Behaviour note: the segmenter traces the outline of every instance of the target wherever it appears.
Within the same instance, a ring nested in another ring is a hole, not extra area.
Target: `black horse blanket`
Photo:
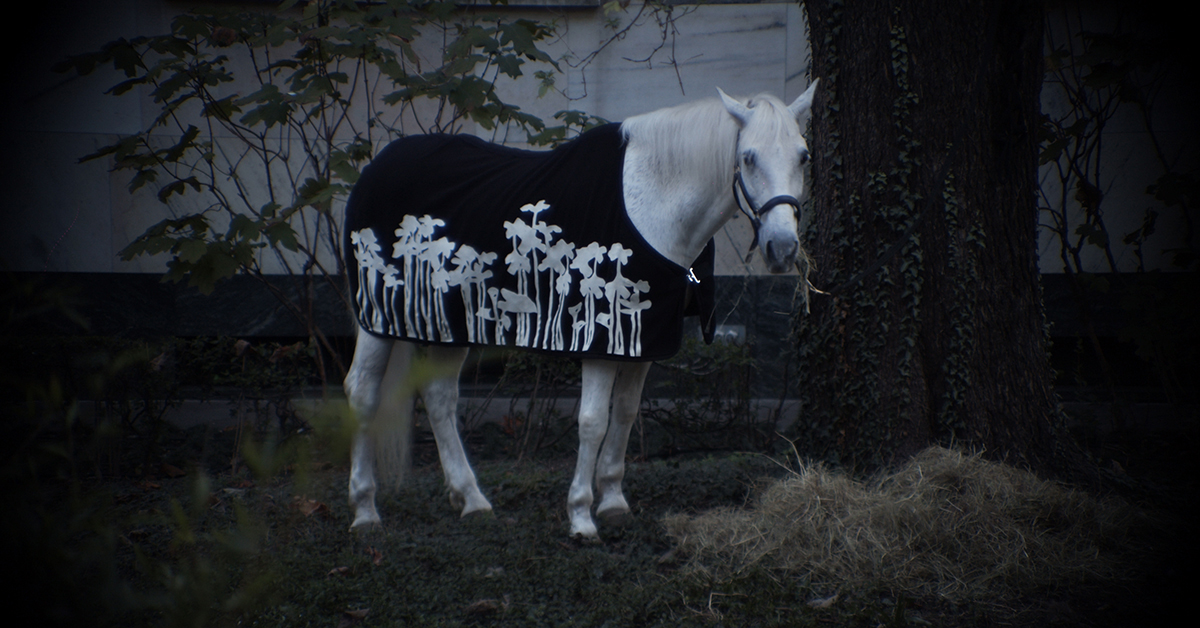
[[[674,356],[680,345],[684,315],[702,312],[706,339],[712,339],[712,242],[694,267],[703,289],[695,290],[691,271],[666,259],[646,243],[629,220],[622,199],[622,163],[625,149],[618,123],[593,129],[551,151],[525,151],[500,146],[466,135],[425,135],[402,138],[385,147],[363,171],[350,196],[346,210],[345,245],[350,288],[361,326],[373,334],[425,343],[510,346],[593,357],[653,360]]]

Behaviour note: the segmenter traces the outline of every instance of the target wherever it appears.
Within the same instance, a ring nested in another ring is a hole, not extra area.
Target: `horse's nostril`
[[[774,262],[781,262],[790,260],[794,258],[798,250],[798,242],[793,241],[789,242],[784,242],[777,246],[774,241],[766,241],[765,250],[767,260]]]

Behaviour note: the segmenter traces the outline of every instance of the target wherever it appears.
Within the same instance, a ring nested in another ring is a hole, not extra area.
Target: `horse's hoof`
[[[619,499],[611,502],[603,503],[597,508],[596,515],[607,523],[618,521],[626,517],[630,514],[630,509],[624,499]]]
[[[494,519],[494,512],[490,506],[486,508],[479,508],[471,510],[465,510],[461,513],[460,518],[465,519]]]
[[[571,541],[577,546],[597,546],[602,544],[602,542],[598,535],[599,534],[587,535],[577,532],[571,535]]]
[[[385,531],[381,523],[377,519],[376,521],[367,523],[351,525],[350,532],[355,541],[359,543],[373,543],[385,536]]]
[[[571,529],[571,536],[574,538],[588,540],[598,540],[598,531],[594,523],[589,520],[580,524],[572,524]]]
[[[380,518],[377,513],[367,513],[357,515],[350,527],[351,532],[375,529],[382,527]]]
[[[603,519],[605,525],[617,527],[623,527],[632,524],[635,519],[628,509],[623,511],[613,511],[606,513],[597,513],[598,516]]]

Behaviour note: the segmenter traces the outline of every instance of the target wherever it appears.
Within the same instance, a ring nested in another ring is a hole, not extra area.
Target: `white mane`
[[[655,156],[656,175],[667,181],[684,179],[709,184],[717,194],[731,189],[738,141],[739,127],[719,98],[707,98],[689,103],[661,109],[629,118],[622,123],[621,129],[626,141],[638,143]],[[756,116],[755,134],[767,140],[781,136],[792,118],[786,104],[770,94],[761,94],[749,100],[749,108],[764,107],[776,114],[768,117]]]
[[[737,145],[738,127],[719,99],[709,98],[631,117],[622,123],[621,129],[627,142],[639,144],[655,157],[655,173],[660,180],[671,181],[687,180],[707,182],[726,190],[731,185]]]

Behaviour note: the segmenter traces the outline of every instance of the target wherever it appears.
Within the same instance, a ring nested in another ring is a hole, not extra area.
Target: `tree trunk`
[[[879,465],[937,442],[984,449],[993,457],[1051,471],[1062,443],[1061,416],[1052,386],[1037,265],[1037,136],[1042,65],[1043,9],[1037,1],[942,2],[805,0],[812,45],[812,76],[821,78],[812,126],[814,200],[806,240],[816,268],[811,282],[832,295],[813,294],[810,313],[795,316],[796,341],[802,367],[797,445],[818,457],[862,467]],[[882,267],[855,278],[883,257]]]

